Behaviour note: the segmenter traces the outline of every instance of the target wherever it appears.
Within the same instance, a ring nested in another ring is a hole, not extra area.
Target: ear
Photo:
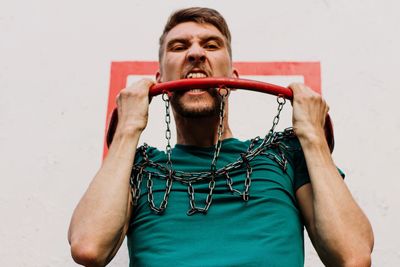
[[[232,77],[235,78],[239,78],[239,74],[237,69],[235,68],[233,68],[232,71]],[[236,89],[235,88],[231,88],[232,91],[236,91]]]
[[[237,69],[235,68],[233,68],[232,73],[232,77],[237,78],[239,78],[239,74]]]
[[[157,83],[161,83],[161,73],[159,69],[156,73],[156,78],[155,76]]]

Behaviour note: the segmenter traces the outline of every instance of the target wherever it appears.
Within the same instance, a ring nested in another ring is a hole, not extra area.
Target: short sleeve
[[[341,169],[337,167],[337,169],[342,178],[344,179],[346,175],[345,174],[342,170],[343,169]]]
[[[295,192],[301,187],[306,184],[311,182],[310,181],[310,176],[308,172],[306,160],[304,156],[303,149],[302,151],[301,146],[296,152],[295,158],[294,175],[294,188]],[[340,168],[336,167],[340,175],[344,179],[346,175],[345,174]]]
[[[308,170],[304,154],[300,144],[297,138],[293,139],[295,140],[291,140],[290,145],[292,149],[292,156],[294,167],[293,165],[294,173],[294,190],[295,192],[302,186],[308,183],[310,183],[310,179]],[[339,173],[343,179],[345,178],[345,174],[341,169],[337,167],[337,169]]]
[[[294,169],[294,190],[295,192],[302,186],[308,183],[310,183],[310,179],[305,159],[305,158],[302,150],[300,146],[299,149],[295,151],[294,160],[295,158],[294,163],[295,164]]]

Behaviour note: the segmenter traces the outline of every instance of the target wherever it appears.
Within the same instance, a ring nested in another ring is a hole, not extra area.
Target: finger
[[[317,94],[316,92],[309,87],[302,83],[293,83],[289,85],[289,87],[292,91],[294,96],[295,95],[303,94],[308,95],[313,95]]]
[[[149,103],[151,102],[150,93],[150,89],[155,83],[154,81],[150,79],[145,78],[140,80],[139,80],[132,84],[128,87],[127,86],[126,91],[135,95],[139,97],[143,97],[147,96],[148,97],[148,101]]]
[[[121,99],[120,92],[116,95],[115,100],[115,102],[117,106],[119,106],[120,100]]]
[[[152,80],[148,78],[143,78],[129,85],[126,89],[129,90],[135,90],[137,88],[149,88],[156,83]]]

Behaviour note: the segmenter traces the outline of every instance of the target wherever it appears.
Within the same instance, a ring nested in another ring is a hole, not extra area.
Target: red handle
[[[291,90],[287,88],[276,85],[263,82],[245,79],[229,78],[198,78],[194,79],[184,79],[165,82],[156,84],[151,87],[149,92],[150,96],[155,96],[161,94],[166,91],[168,92],[173,91],[180,90],[199,89],[218,88],[222,87],[242,89],[246,89],[270,94],[275,95],[282,95],[288,99],[292,99],[293,95]]]

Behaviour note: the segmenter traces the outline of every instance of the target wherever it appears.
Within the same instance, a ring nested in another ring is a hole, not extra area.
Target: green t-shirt
[[[309,178],[303,154],[297,138],[291,138],[282,142],[286,148],[282,150],[288,163],[285,171],[271,155],[282,159],[282,155],[274,148],[263,153],[251,161],[253,171],[251,177],[250,198],[247,203],[239,196],[233,194],[229,191],[224,177],[217,178],[212,203],[206,215],[198,213],[188,217],[189,202],[187,185],[176,181],[173,184],[167,207],[162,215],[155,214],[149,207],[145,177],[141,185],[141,194],[137,205],[132,214],[130,229],[127,234],[130,260],[130,266],[246,266],[295,267],[304,265],[303,223],[295,196],[296,189],[309,182]],[[172,162],[174,170],[195,172],[209,171],[215,147],[206,148],[182,145],[176,145],[172,150]],[[237,160],[248,149],[250,141],[240,141],[234,138],[223,140],[217,169]],[[202,181],[194,184],[197,206],[203,207],[208,191],[208,181]],[[153,191],[155,203],[159,205],[165,192],[165,180],[153,178]],[[246,167],[229,175],[233,181],[233,187],[243,191],[246,174]],[[146,152],[153,162],[165,165],[166,153],[150,147]],[[135,162],[139,163],[144,159],[137,154]]]

